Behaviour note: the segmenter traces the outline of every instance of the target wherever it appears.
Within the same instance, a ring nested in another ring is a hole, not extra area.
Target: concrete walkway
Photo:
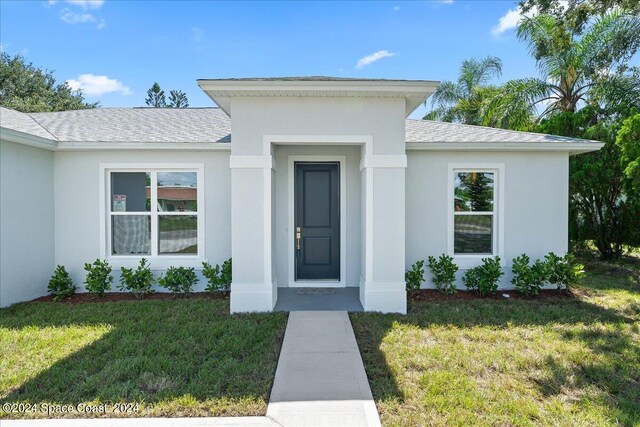
[[[380,422],[350,321],[346,311],[299,311],[290,313],[267,412],[268,417],[285,427],[292,426],[379,426]]]

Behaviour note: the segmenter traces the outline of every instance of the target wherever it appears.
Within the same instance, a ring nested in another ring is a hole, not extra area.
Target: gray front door
[[[295,187],[294,191],[295,205],[294,243],[295,247],[295,280],[340,280],[340,202],[339,185],[340,173],[338,163],[316,163],[296,162],[295,167]]]

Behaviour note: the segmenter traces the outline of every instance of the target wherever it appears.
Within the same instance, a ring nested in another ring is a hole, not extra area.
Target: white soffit
[[[201,79],[197,81],[200,88],[230,117],[230,109],[231,99],[235,97],[345,97],[368,98],[405,98],[407,116],[428,98],[438,88],[439,82],[435,81],[405,80],[377,80],[327,78],[323,78],[242,79],[227,79],[223,80],[209,79]]]

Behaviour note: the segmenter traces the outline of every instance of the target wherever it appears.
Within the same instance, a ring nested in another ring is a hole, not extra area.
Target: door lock
[[[301,227],[296,227],[296,249],[299,251],[301,248]]]

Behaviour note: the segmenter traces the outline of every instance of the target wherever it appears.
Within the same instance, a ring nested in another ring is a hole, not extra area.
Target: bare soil
[[[514,290],[498,290],[497,292],[483,296],[478,295],[474,292],[463,291],[459,291],[454,294],[445,294],[433,289],[422,289],[418,290],[408,291],[408,299],[414,301],[441,301],[464,300],[476,300],[480,299],[499,300],[538,300],[561,299],[571,299],[576,297],[572,291],[559,290],[555,289],[547,289],[541,290],[539,295],[535,296],[525,296]],[[503,296],[508,295],[508,297]]]

